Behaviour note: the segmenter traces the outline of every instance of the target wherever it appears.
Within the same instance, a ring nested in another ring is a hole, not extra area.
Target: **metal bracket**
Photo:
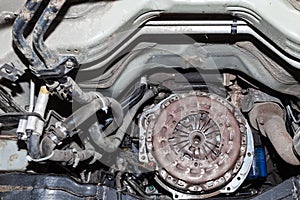
[[[12,65],[6,64],[2,65],[0,68],[0,76],[13,82],[14,82],[21,76],[26,72],[23,70],[17,69],[13,63],[10,64]]]
[[[249,89],[249,93],[248,94],[244,99],[242,103],[242,108],[240,109],[244,112],[249,112],[253,107],[255,103],[273,102],[277,104],[283,108],[283,106],[281,102],[278,98],[271,96],[258,90],[253,89]]]

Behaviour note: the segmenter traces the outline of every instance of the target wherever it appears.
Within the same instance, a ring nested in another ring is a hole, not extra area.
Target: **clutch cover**
[[[240,111],[229,102],[217,95],[200,92],[196,92],[192,94],[184,94],[174,95],[162,101],[153,111],[148,119],[148,126],[146,132],[146,145],[149,161],[155,161],[158,167],[156,180],[165,188],[171,192],[176,192],[175,198],[192,198],[194,194],[198,194],[197,198],[201,197],[205,198],[217,194],[236,177],[244,162],[246,156],[250,157],[245,171],[248,173],[253,157],[253,144],[251,132],[247,127],[247,123]],[[241,173],[236,181],[243,181],[247,174],[241,175]],[[250,142],[248,134],[249,130],[251,137]]]

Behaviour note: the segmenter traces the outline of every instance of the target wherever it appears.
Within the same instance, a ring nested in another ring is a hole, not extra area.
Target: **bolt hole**
[[[229,187],[227,187],[227,191],[230,191],[231,188]]]
[[[177,198],[179,197],[176,193],[174,197]]]
[[[252,154],[249,152],[247,154],[248,157],[251,157]]]
[[[238,178],[236,179],[240,181],[242,179],[240,177],[236,177]]]
[[[194,144],[199,144],[202,140],[200,136],[198,135],[196,135],[193,140]]]

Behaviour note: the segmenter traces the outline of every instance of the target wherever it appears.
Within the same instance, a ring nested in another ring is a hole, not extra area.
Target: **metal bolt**
[[[5,71],[7,74],[11,74],[12,73],[12,69],[6,68],[5,67]]]
[[[74,65],[74,63],[70,60],[69,59],[66,63],[66,67],[68,68],[72,68]]]
[[[8,13],[10,14],[5,14],[3,17],[3,18],[6,23],[10,22],[13,18],[14,17],[13,14],[12,14]]]

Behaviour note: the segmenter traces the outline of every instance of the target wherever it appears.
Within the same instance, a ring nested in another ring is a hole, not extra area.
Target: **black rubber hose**
[[[40,69],[45,69],[45,65],[44,64],[30,46],[24,37],[24,31],[28,24],[30,20],[31,20],[35,13],[41,5],[43,1],[44,0],[27,0],[24,6],[14,23],[12,32],[13,34],[13,40],[16,46],[29,62],[29,63],[31,67],[30,68],[35,72]]]
[[[43,139],[40,146],[41,152],[46,156],[50,155],[55,147],[58,141],[60,141],[67,137],[71,132],[84,122],[101,109],[105,109],[105,111],[109,107],[111,108],[113,116],[113,120],[111,124],[106,128],[106,133],[111,133],[115,131],[122,124],[123,120],[124,113],[122,108],[119,102],[112,98],[104,97],[101,93],[93,92],[83,92],[81,89],[72,78],[68,77],[66,84],[71,87],[72,95],[74,100],[80,103],[85,104],[62,122],[59,127],[55,128],[54,133],[46,136]],[[62,153],[59,152],[54,155],[53,159],[57,157],[57,159],[62,159],[61,156]],[[64,159],[68,159],[71,157],[66,155],[67,157]]]
[[[68,77],[67,81],[69,85],[71,85],[72,94],[72,98],[79,103],[83,104],[90,103],[92,100],[97,99],[97,101],[101,101],[102,102],[98,102],[104,104],[101,100],[102,99],[104,101],[105,105],[101,105],[103,108],[103,106],[110,107],[112,111],[113,117],[113,121],[106,129],[106,133],[109,134],[115,131],[122,124],[124,115],[123,109],[120,103],[115,100],[115,99],[107,97],[102,97],[104,96],[100,93],[96,92],[86,92],[82,91],[82,90],[72,78]],[[95,107],[94,110],[94,113],[99,110],[101,108]],[[72,123],[73,119],[70,119],[70,122],[66,122],[68,123]],[[92,113],[93,113],[93,112],[89,112]],[[78,113],[81,114],[83,113]]]
[[[156,89],[152,89],[147,91],[146,92],[142,99],[127,112],[123,120],[123,122],[119,129],[117,130],[116,134],[106,137],[107,134],[106,131],[102,132],[98,129],[95,129],[95,131],[90,131],[90,135],[92,139],[95,143],[96,144],[105,151],[108,152],[112,152],[116,151],[123,139],[127,129],[132,121],[138,110],[144,103],[156,95],[158,91]]]
[[[102,98],[103,100],[105,99],[106,103],[104,106],[103,102],[99,99],[95,99],[93,100],[89,103],[85,105],[84,105],[73,113],[73,114],[63,121],[62,126],[71,132],[84,122],[99,110],[105,106],[109,106],[107,104],[107,100],[104,98]]]
[[[76,153],[74,152],[70,149],[66,150],[55,150],[54,149],[53,154],[49,160],[54,161],[66,162],[73,163],[76,157],[78,157],[79,161],[87,160],[93,156],[94,156],[95,152],[94,150],[84,150],[76,152]]]
[[[40,147],[40,151],[44,158],[45,157],[46,157],[50,155],[56,146],[56,145],[53,140],[50,140],[52,139],[48,136],[46,136],[41,140]]]
[[[99,110],[103,108],[105,105],[105,107],[109,107],[112,109],[113,117],[113,122],[106,128],[106,132],[110,132],[107,134],[109,134],[116,130],[122,124],[124,115],[123,110],[120,104],[115,100],[111,98],[104,97],[103,100],[97,99],[95,99],[91,102],[83,106],[79,109],[76,111],[62,123],[62,126],[66,128],[70,132],[80,125],[84,122]],[[105,101],[105,104],[102,102]]]
[[[67,130],[74,129],[75,129],[76,125],[76,121],[78,121],[76,126],[81,125],[78,123],[82,121],[76,118],[85,118],[85,119],[82,120],[84,121],[90,117],[91,115],[86,118],[87,114],[93,114],[100,109],[99,106],[95,106],[94,108],[86,105],[95,99],[101,104],[100,107],[102,106],[110,107],[112,111],[113,117],[113,121],[106,129],[106,133],[109,134],[115,131],[122,123],[124,114],[123,109],[120,104],[120,103],[115,100],[115,99],[107,97],[102,97],[104,96],[100,93],[96,92],[86,92],[82,91],[82,90],[72,78],[68,77],[67,82],[71,87],[73,100],[77,101],[78,103],[85,104],[84,108],[80,108],[77,112],[77,114],[72,114],[69,118],[65,120],[64,124],[70,124],[66,126]],[[89,107],[90,109],[88,111],[84,111],[85,107]],[[102,99],[104,101],[105,105],[101,105],[104,103],[100,100]]]
[[[87,104],[83,106],[76,111],[70,116],[63,121],[61,125],[62,128],[68,132],[65,133],[64,134],[62,130],[56,130],[55,132],[55,136],[60,140],[62,140],[69,135],[66,135],[71,132],[93,115],[93,114],[104,106],[101,100],[99,99],[94,99],[94,100]],[[56,147],[56,143],[47,135],[42,139],[40,146],[41,152],[43,152],[43,155],[46,156],[50,155],[55,147]],[[57,157],[59,158],[57,159],[62,159],[60,155],[59,156],[60,152],[58,152],[53,159]],[[69,157],[68,155],[65,156]]]
[[[40,140],[40,135],[38,134],[31,134],[30,138],[29,136],[28,146],[29,154],[33,159],[37,159],[41,157],[40,152],[39,146]]]
[[[59,150],[58,149],[54,150],[52,148],[51,152],[49,149],[47,152],[44,152],[44,157],[49,157],[48,159],[52,161],[66,162],[69,164],[73,164],[73,167],[76,167],[79,161],[83,161],[95,156],[97,153],[95,151],[93,147],[91,148],[87,148],[83,150],[74,151],[73,149]],[[96,159],[98,159],[102,157],[99,153],[100,157],[96,156]]]
[[[99,97],[103,97],[103,95],[101,93],[97,92],[92,92],[94,91],[88,92],[84,92],[78,85],[71,77],[67,77],[66,83],[72,92],[72,99],[81,104],[86,104]]]
[[[121,104],[114,99],[110,98],[107,98],[110,103],[109,102],[109,106],[112,110],[113,120],[105,130],[105,135],[109,135],[119,128],[122,125],[124,116],[124,112],[122,106],[121,108]]]
[[[106,132],[112,133],[114,131],[119,127],[120,127],[123,121],[123,115],[124,117],[123,110],[120,104],[115,100],[111,98],[104,98],[102,99],[106,102],[103,106],[103,101],[98,98],[96,99],[95,99],[89,103],[83,106],[66,119],[65,119],[61,125],[67,132],[71,132],[84,122],[99,110],[105,106],[111,107],[113,114],[113,118],[114,116],[113,122],[106,128]],[[44,156],[47,156],[51,154],[56,145],[54,141],[48,136],[45,136],[42,141],[40,146],[41,150],[42,151]],[[62,134],[58,131],[55,133],[60,135],[55,135],[61,140],[67,136]],[[58,155],[59,159],[62,157]]]

